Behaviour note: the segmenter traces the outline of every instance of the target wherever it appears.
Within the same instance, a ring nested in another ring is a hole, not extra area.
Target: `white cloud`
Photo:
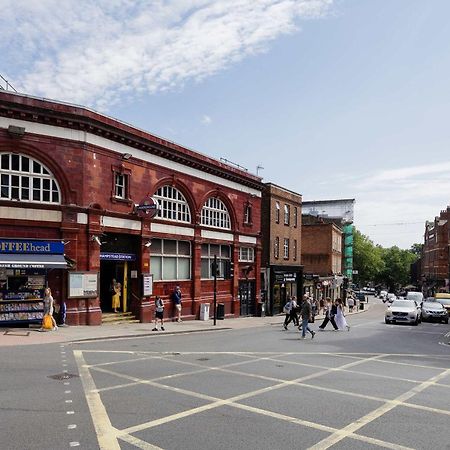
[[[45,0],[3,0],[0,21],[2,32],[0,48],[8,67],[14,67],[16,87],[28,93],[104,108],[125,97],[132,98],[142,94],[177,89],[190,80],[198,81],[225,69],[246,57],[265,50],[270,42],[281,35],[296,32],[299,19],[324,16],[334,0],[173,0],[148,2],[135,0],[80,0],[75,1]]]
[[[439,163],[384,170],[369,174],[361,180],[353,184],[354,194],[356,198],[356,226],[376,242],[386,246],[397,245],[407,249],[413,243],[423,241],[423,236],[425,221],[434,219],[450,202],[450,179],[448,175],[450,167],[450,161],[444,161]]]
[[[208,125],[212,123],[212,121],[211,117],[207,115],[203,115],[202,120],[201,118],[201,123],[205,125]]]

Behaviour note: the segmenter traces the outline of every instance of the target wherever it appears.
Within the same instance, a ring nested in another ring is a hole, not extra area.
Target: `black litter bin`
[[[360,310],[364,310],[364,303],[360,302],[359,308]]]
[[[224,320],[225,312],[225,307],[224,303],[218,303],[217,306],[217,314],[216,318],[219,320]]]

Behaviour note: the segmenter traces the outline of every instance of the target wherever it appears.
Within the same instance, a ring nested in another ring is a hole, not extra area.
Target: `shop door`
[[[256,301],[255,292],[255,281],[240,281],[239,284],[240,316],[247,316],[255,314],[255,299]]]
[[[272,298],[272,314],[275,315],[281,313],[286,302],[287,296],[286,292],[286,288],[284,284],[279,284],[277,283],[273,285]]]

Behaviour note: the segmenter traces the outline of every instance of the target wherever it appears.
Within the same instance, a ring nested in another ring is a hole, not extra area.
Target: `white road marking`
[[[70,447],[76,447],[80,446],[80,443],[75,441],[69,443]]]
[[[72,400],[71,399],[67,399],[69,400],[65,400],[65,403],[69,403],[67,404],[72,403]]]
[[[66,427],[69,429],[76,429],[77,427],[77,425],[75,424],[70,424]]]
[[[103,450],[121,450],[115,434],[116,429],[112,427],[109,417],[98,393],[94,392],[96,389],[95,383],[87,367],[83,356],[81,350],[74,350],[74,355],[79,371],[80,376],[88,405],[94,425],[100,449]]]
[[[65,387],[66,386],[69,386],[70,384],[70,382],[64,382]]]
[[[366,425],[372,422],[396,407],[403,404],[407,400],[424,390],[449,374],[450,374],[450,369],[448,369],[435,376],[417,386],[402,394],[393,400],[374,410],[326,438],[314,445],[308,450],[324,450],[329,448],[345,438],[350,436]]]
[[[73,411],[66,411],[67,416],[68,415],[72,415],[76,413]]]
[[[71,392],[71,390],[67,390],[63,393],[68,394],[72,393]]]
[[[120,439],[138,448],[145,450],[162,450],[161,448],[151,444],[138,438],[134,436],[128,435],[122,435],[124,436],[120,436]]]

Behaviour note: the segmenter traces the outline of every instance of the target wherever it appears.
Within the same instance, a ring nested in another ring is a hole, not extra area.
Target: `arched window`
[[[159,208],[157,216],[162,219],[180,222],[191,223],[191,215],[189,206],[183,194],[173,186],[165,185],[157,190],[153,197],[159,202]]]
[[[201,214],[201,224],[207,226],[224,229],[231,229],[231,221],[229,213],[224,203],[220,199],[216,198],[210,197],[203,206]]]
[[[0,199],[19,200],[25,202],[60,204],[61,200],[60,188],[55,178],[45,166],[31,157],[22,154],[4,153],[0,153]]]

